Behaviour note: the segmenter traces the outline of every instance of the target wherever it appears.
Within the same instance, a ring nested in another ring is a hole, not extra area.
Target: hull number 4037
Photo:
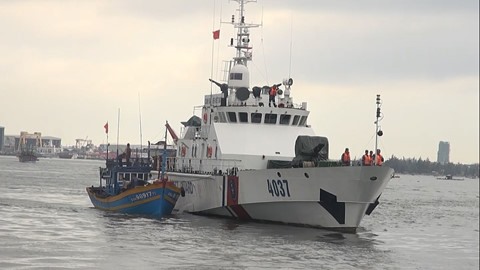
[[[269,193],[274,197],[290,197],[290,193],[289,189],[288,180],[271,180],[267,179],[267,188]]]

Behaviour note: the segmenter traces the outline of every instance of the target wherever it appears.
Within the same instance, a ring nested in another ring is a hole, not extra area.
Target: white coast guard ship
[[[309,112],[305,102],[298,105],[294,103],[291,94],[293,79],[284,80],[275,99],[277,107],[269,106],[269,87],[250,86],[247,62],[251,60],[251,47],[249,43],[249,29],[258,25],[244,23],[244,4],[251,1],[237,0],[239,6],[237,20],[232,17],[232,24],[237,30],[236,38],[230,42],[236,51],[226,84],[217,83],[223,93],[206,95],[200,118],[194,115],[185,125],[180,138],[176,140],[177,156],[168,162],[168,178],[182,189],[182,195],[176,203],[175,210],[199,214],[309,226],[354,232],[365,215],[370,213],[378,203],[378,199],[394,172],[391,168],[384,166],[345,166],[328,159],[328,139],[316,135],[307,123]],[[379,111],[379,97],[377,97],[377,124]]]

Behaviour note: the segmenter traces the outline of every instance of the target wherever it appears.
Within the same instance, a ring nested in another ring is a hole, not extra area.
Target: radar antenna
[[[232,15],[231,23],[237,30],[236,44],[234,46],[234,38],[231,38],[230,45],[235,47],[236,51],[236,56],[232,59],[234,59],[234,64],[241,64],[247,67],[247,61],[252,61],[252,48],[249,44],[250,40],[250,33],[249,28],[259,27],[262,24],[245,23],[245,10],[244,8],[245,4],[252,2],[256,2],[256,0],[233,0],[239,3],[238,15],[239,15],[238,21],[235,21],[235,17],[236,16]]]

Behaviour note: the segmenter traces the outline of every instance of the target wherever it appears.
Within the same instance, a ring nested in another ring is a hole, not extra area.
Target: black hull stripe
[[[318,203],[334,217],[336,221],[340,224],[345,224],[345,203],[343,202],[337,202],[337,196],[322,189],[320,189],[320,200]]]

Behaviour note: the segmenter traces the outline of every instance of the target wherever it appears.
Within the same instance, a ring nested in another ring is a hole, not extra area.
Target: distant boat
[[[444,177],[438,177],[435,179],[440,180],[451,180],[462,181],[465,179],[463,178],[454,178],[452,175],[448,174]]]
[[[73,155],[74,154],[68,151],[62,151],[64,152],[59,152],[58,155],[59,158],[66,159],[72,159]]]
[[[41,137],[40,139],[39,133],[34,134],[36,135],[35,139],[36,143],[34,144],[27,144],[27,140],[28,134],[27,132],[21,132],[16,156],[18,157],[20,162],[34,162],[38,161],[39,154],[36,150],[40,145]]]
[[[137,158],[131,164],[125,163],[118,159],[106,159],[106,168],[100,168],[100,184],[96,187],[93,186],[85,188],[94,207],[99,209],[129,214],[152,216],[158,218],[162,217],[171,213],[182,190],[166,179],[152,181],[151,177],[152,165],[150,157],[146,158]]]
[[[17,154],[17,158],[18,157],[20,162],[34,162],[38,161],[38,158],[34,150],[32,149],[23,149]]]

